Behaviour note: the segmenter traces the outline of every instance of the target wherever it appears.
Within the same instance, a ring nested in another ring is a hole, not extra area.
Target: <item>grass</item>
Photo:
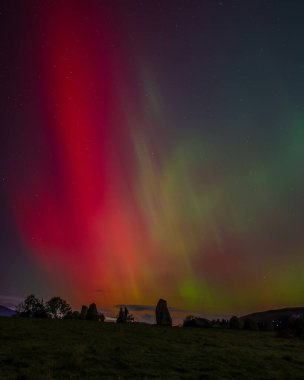
[[[208,329],[182,328],[162,328],[157,326],[132,324],[124,325],[83,321],[63,320],[43,320],[8,318],[0,318],[0,379],[135,379],[199,379],[222,380],[228,379],[265,380],[304,380],[304,340],[287,339],[275,337],[275,333]]]

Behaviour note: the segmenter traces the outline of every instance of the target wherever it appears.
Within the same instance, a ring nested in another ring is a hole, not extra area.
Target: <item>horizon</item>
[[[304,54],[300,48],[304,27],[302,18],[304,2],[225,1],[203,2],[199,0],[155,1],[73,1],[29,2],[1,2],[0,7],[0,49],[3,64],[0,73],[3,83],[0,94],[2,109],[0,140],[0,292],[4,295],[42,294],[46,300],[57,293],[74,306],[94,302],[102,308],[120,304],[135,305],[154,305],[160,297],[167,300],[169,307],[209,315],[228,315],[301,304],[303,299],[304,242],[302,228],[304,224],[304,146]]]
[[[190,316],[205,318],[209,320],[213,320],[222,319],[229,320],[232,316],[243,317],[257,313],[257,314],[267,312],[289,309],[304,309],[304,306],[283,306],[275,308],[268,308],[261,310],[254,310],[240,313],[233,313],[225,315],[214,315],[201,311],[195,311],[178,309],[173,306],[168,305],[168,308],[171,315],[174,327],[182,324],[186,317]],[[97,311],[104,314],[106,318],[105,322],[115,322],[120,308],[121,307],[127,307],[129,311],[134,317],[136,322],[152,324],[156,324],[155,317],[155,311],[156,305],[133,305],[125,304],[111,305],[104,308],[96,303]],[[20,303],[23,302],[25,298],[19,297],[11,297],[0,295],[0,306],[6,307],[10,310],[15,311],[16,306]],[[81,311],[82,304],[80,307],[70,305],[73,311]],[[48,300],[42,297],[38,297],[45,302]],[[14,304],[15,301],[19,303]],[[89,306],[90,303],[86,305]]]

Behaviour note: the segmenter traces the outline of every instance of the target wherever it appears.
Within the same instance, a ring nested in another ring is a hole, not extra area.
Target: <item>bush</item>
[[[196,327],[211,328],[212,326],[212,322],[207,319],[200,317],[199,317],[190,316],[186,317],[183,323],[183,327]]]
[[[258,323],[259,330],[264,331],[273,331],[274,329],[273,324],[271,320],[266,320],[268,321]]]
[[[235,316],[231,317],[231,318],[229,322],[229,328],[232,329],[238,330],[242,328],[242,323],[240,319],[236,316]]]
[[[257,322],[252,318],[246,318],[244,322],[244,329],[248,330],[255,331],[259,330]]]
[[[80,319],[80,312],[78,311],[73,311],[72,314],[72,319],[76,320]]]
[[[302,316],[291,316],[288,323],[288,328],[292,330],[295,337],[304,337],[304,317]]]

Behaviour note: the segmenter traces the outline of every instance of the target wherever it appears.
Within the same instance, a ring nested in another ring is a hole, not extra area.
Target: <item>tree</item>
[[[126,323],[127,317],[127,316],[122,307],[120,307],[120,309],[117,319],[117,323]]]
[[[98,321],[99,316],[98,315],[97,308],[95,303],[91,303],[87,312],[86,319],[89,320],[93,320]]]
[[[66,317],[72,311],[70,306],[66,301],[59,297],[52,297],[46,304],[46,309],[49,317],[56,319],[61,319]]]
[[[48,316],[47,315],[44,303],[42,299],[41,300],[37,298],[34,294],[31,294],[25,299],[23,303],[19,304],[16,309],[18,315],[22,317],[37,318],[45,318]]]
[[[134,323],[135,322],[135,318],[134,318],[133,314],[128,314],[126,321],[128,323]]]

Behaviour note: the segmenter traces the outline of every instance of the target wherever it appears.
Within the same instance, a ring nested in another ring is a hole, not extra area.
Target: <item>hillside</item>
[[[304,314],[304,307],[293,307],[291,308],[285,308],[265,311],[252,313],[241,317],[241,319],[251,318],[255,320],[257,322],[263,322],[277,320],[282,320],[291,317],[292,315],[299,314]]]
[[[0,316],[3,317],[8,317],[12,316],[16,314],[15,311],[12,310],[4,306],[0,305]]]

